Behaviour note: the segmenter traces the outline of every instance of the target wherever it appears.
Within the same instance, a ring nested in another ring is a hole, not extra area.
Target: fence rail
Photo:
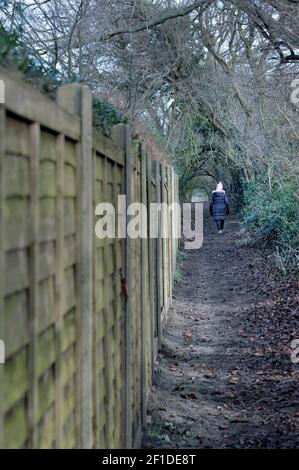
[[[171,302],[173,280],[178,242],[173,235],[178,222],[176,213],[159,213],[158,238],[97,238],[94,233],[96,204],[108,201],[116,206],[118,196],[126,194],[127,206],[132,202],[143,202],[149,208],[152,202],[176,202],[178,197],[178,180],[172,168],[151,159],[142,143],[133,142],[128,125],[115,126],[111,140],[92,128],[91,94],[88,87],[76,84],[60,87],[56,103],[37,92],[33,88],[5,70],[0,69],[0,76],[5,85],[5,102],[0,107],[0,338],[5,342],[6,364],[0,364],[0,447],[9,448],[99,448],[131,447],[137,444],[146,419],[146,402],[153,375],[154,362],[161,338],[161,324]],[[150,231],[152,222],[148,212],[146,222]],[[163,228],[167,230],[169,238],[161,238]]]

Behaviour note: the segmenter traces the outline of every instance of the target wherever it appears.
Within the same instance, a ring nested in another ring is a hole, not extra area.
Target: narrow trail
[[[280,283],[267,272],[260,254],[255,249],[240,245],[239,224],[237,218],[229,217],[224,233],[218,234],[205,208],[204,243],[200,250],[184,252],[186,256],[182,270],[182,283],[176,288],[173,308],[164,327],[162,351],[159,355],[159,366],[155,383],[149,400],[148,415],[148,429],[143,441],[144,448],[264,448],[299,447],[299,406],[298,387],[299,365],[292,364],[290,356],[290,341],[299,336],[298,321],[298,284],[291,282],[285,287],[286,281]]]

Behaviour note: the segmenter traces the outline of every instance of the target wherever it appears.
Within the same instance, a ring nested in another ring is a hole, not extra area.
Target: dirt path
[[[176,289],[173,309],[164,328],[163,347],[160,356],[156,382],[150,397],[148,414],[149,426],[142,445],[147,448],[202,448],[299,447],[299,405],[298,388],[299,364],[292,364],[290,357],[290,341],[299,336],[298,313],[298,284],[294,281],[282,281],[269,274],[261,257],[254,249],[240,245],[239,226],[237,219],[231,217],[223,234],[219,236],[205,209],[205,221],[204,244],[201,250],[185,252],[186,257],[182,270],[182,282]]]

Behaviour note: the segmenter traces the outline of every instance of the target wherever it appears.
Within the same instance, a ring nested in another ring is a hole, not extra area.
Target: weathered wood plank
[[[41,333],[54,323],[55,319],[55,283],[54,274],[42,280],[39,284],[39,310],[40,314],[38,318],[38,333]]]
[[[97,130],[93,129],[93,147],[96,151],[104,156],[110,160],[119,164],[120,165],[125,165],[125,154],[124,150],[120,147],[116,146],[114,142],[110,139],[103,135],[98,132]]]
[[[153,249],[155,240],[150,238],[151,228],[152,221],[150,215],[150,204],[154,202],[153,197],[153,179],[154,181],[154,187],[156,186],[155,181],[152,177],[152,161],[147,154],[147,197],[148,219],[148,259],[149,275],[148,279],[149,301],[150,329],[150,358],[150,380],[153,381],[153,374],[155,359],[154,341],[155,335],[155,316],[154,293],[154,268],[155,270]]]
[[[76,233],[75,237],[76,243],[75,248],[76,270],[76,295],[75,297],[76,303],[75,307],[76,335],[75,347],[76,361],[75,394],[76,398],[75,421],[76,429],[76,447],[80,447],[81,443],[81,404],[80,400],[81,394],[81,386],[82,376],[80,364],[81,362],[81,351],[80,347],[81,335],[80,330],[81,308],[81,291],[80,287],[81,279],[80,265],[81,255],[81,234],[80,230],[81,224],[81,200],[79,196],[81,188],[81,172],[79,171],[82,157],[81,152],[81,144],[77,143],[75,147],[76,178],[76,197],[75,201],[76,213]]]
[[[173,268],[172,264],[173,264],[172,256],[173,242],[173,216],[172,211],[169,211],[169,218],[168,231],[169,235],[168,242],[169,251],[168,256],[168,272],[169,294],[169,307],[172,303],[172,296]],[[172,167],[168,166],[168,184],[169,188],[168,193],[168,202],[170,208],[173,201],[172,173],[171,168]]]
[[[114,448],[120,448],[122,445],[122,437],[123,431],[122,427],[121,414],[122,400],[121,393],[122,381],[123,377],[121,373],[121,366],[123,353],[122,346],[123,346],[121,322],[122,310],[119,288],[120,284],[120,272],[119,263],[121,266],[121,261],[118,260],[119,256],[118,252],[119,240],[115,237],[113,245],[113,262],[114,270],[113,275],[114,321],[114,362],[113,367],[114,371],[115,399],[115,414],[117,418],[114,425],[114,440],[113,444]],[[113,166],[113,203],[115,208],[117,207],[118,195],[118,175],[119,167],[116,162]],[[116,216],[116,225],[118,221]]]
[[[55,162],[47,160],[40,161],[40,183],[39,181],[40,189],[40,197],[49,197],[56,198],[56,167]]]
[[[158,229],[157,231],[158,235],[156,243],[156,281],[157,303],[156,307],[157,323],[158,349],[159,351],[161,347],[162,324],[161,321],[161,297],[163,290],[162,262],[162,245],[161,232],[162,226],[161,215],[161,211],[159,211],[158,218]],[[156,181],[157,199],[157,203],[160,204],[162,199],[161,198],[161,188],[162,184],[161,179],[161,166],[160,162],[156,161],[155,163],[156,169]]]
[[[105,368],[105,392],[106,414],[105,420],[106,434],[106,439],[105,447],[108,448],[111,444],[113,422],[111,402],[113,397],[112,382],[111,351],[111,341],[110,334],[111,318],[109,308],[109,288],[112,288],[109,284],[110,277],[109,274],[109,265],[110,259],[108,251],[108,239],[105,237],[104,242],[103,258],[101,261],[103,264],[104,277],[103,282],[103,289],[102,296],[103,294],[104,333],[104,346]],[[102,170],[103,172],[103,200],[108,201],[108,186],[107,182],[108,166],[110,163],[107,158],[104,158]]]
[[[72,84],[60,88],[58,92],[59,103],[65,108],[81,116],[80,134],[81,138],[80,151],[80,183],[77,179],[77,189],[80,199],[79,208],[76,201],[74,207],[79,209],[79,217],[73,218],[74,224],[79,223],[79,231],[80,235],[78,242],[80,249],[79,253],[78,280],[78,294],[75,298],[79,301],[78,336],[80,352],[78,373],[80,393],[78,400],[80,404],[80,417],[75,418],[80,430],[80,448],[91,448],[93,444],[93,398],[92,379],[93,373],[92,369],[93,361],[92,347],[93,335],[93,263],[92,259],[93,249],[93,212],[92,179],[93,175],[92,154],[92,118],[91,95],[89,88],[78,84]],[[65,215],[69,212],[65,208]],[[68,229],[65,225],[65,234]],[[71,201],[70,198],[64,201]]]
[[[96,240],[93,236],[93,281],[94,285],[93,296],[93,315],[94,317],[93,322],[94,326],[93,331],[92,347],[93,363],[93,408],[94,422],[93,431],[94,436],[93,438],[95,448],[100,448],[99,433],[100,426],[99,419],[99,392],[98,373],[97,373],[99,366],[98,367],[99,359],[97,353],[97,318],[98,314],[96,305],[97,291],[97,255]],[[93,215],[97,203],[96,196],[97,192],[96,169],[96,152],[93,148],[92,153],[93,179],[92,186],[93,190],[92,199]]]
[[[6,153],[8,156],[13,155],[30,158],[31,147],[30,144],[30,126],[27,121],[18,116],[12,115],[8,112],[6,114]],[[16,134],[18,137],[16,140]]]
[[[3,164],[3,169],[4,175],[3,180],[3,184],[5,188],[5,193],[7,198],[16,197],[28,197],[30,193],[30,175],[29,160],[28,158],[19,156],[19,155],[10,154],[5,156]]]
[[[132,329],[132,299],[133,295],[132,286],[132,245],[130,237],[126,237],[125,258],[125,273],[126,287],[128,295],[126,303],[125,320],[125,448],[132,448],[132,345],[131,341]],[[126,169],[125,184],[127,200],[126,201],[126,209],[132,203],[133,197],[133,183],[132,179],[133,173],[133,160],[131,140],[131,133],[130,128],[126,126],[125,144],[126,162]],[[126,225],[128,223],[131,217],[127,216]]]
[[[38,264],[39,244],[39,178],[40,140],[40,124],[36,122],[30,126],[31,148],[31,157],[30,162],[31,184],[30,211],[30,225],[31,233],[30,256],[29,262],[30,264],[30,307],[29,334],[30,338],[29,347],[29,378],[30,382],[29,395],[29,438],[31,447],[35,449],[38,445],[38,430],[37,426],[38,416],[38,370],[37,366],[38,354],[38,332],[39,282]]]
[[[75,373],[76,369],[76,360],[75,345],[73,344],[63,353],[62,360],[62,386],[64,387]]]
[[[62,408],[63,402],[62,373],[62,338],[63,330],[64,298],[63,294],[64,284],[64,179],[64,174],[65,166],[64,162],[65,142],[65,136],[61,133],[57,138],[56,149],[57,153],[56,174],[56,237],[55,283],[55,369],[56,373],[55,388],[55,444],[56,448],[62,448],[63,424],[63,419]]]
[[[14,197],[12,198],[6,199],[5,204],[4,224],[5,226],[6,250],[14,250],[28,247],[30,244],[30,202],[28,197]]]
[[[4,445],[5,449],[17,449],[23,447],[28,437],[28,426],[26,404],[25,400],[19,401],[5,420],[4,427]]]
[[[82,119],[81,156],[81,206],[80,227],[81,241],[80,239],[81,253],[80,271],[81,299],[81,315],[80,322],[81,344],[81,435],[81,444],[83,448],[91,448],[93,445],[93,405],[92,382],[93,373],[92,369],[93,311],[93,262],[92,258],[93,254],[93,218],[92,195],[92,180],[93,176],[92,172],[93,168],[92,163],[92,114],[91,93],[87,86],[81,88],[81,115]]]
[[[19,350],[28,344],[29,339],[28,324],[28,294],[26,290],[23,290],[11,296],[7,297],[4,302],[4,314],[5,332],[3,337],[3,330],[1,333],[0,338],[5,340],[5,346],[6,344],[5,353],[7,359],[17,352]]]
[[[2,403],[4,413],[10,409],[25,395],[28,390],[29,385],[28,366],[27,348],[24,347],[8,360],[5,366],[4,398],[3,405]],[[14,432],[17,433],[17,427]]]
[[[48,370],[43,374],[39,381],[39,400],[38,415],[39,421],[44,419],[47,412],[47,410],[52,406],[55,401],[55,372],[53,368]],[[49,429],[49,433],[53,439],[54,433],[54,421],[55,417],[53,412],[53,433]],[[41,440],[41,436],[39,434],[39,440]]]
[[[162,293],[163,303],[163,311],[165,312],[167,309],[168,290],[167,265],[167,239],[165,236],[167,232],[168,224],[167,215],[166,211],[162,210],[162,217],[161,224],[162,228],[161,228],[163,236],[162,241],[162,275],[163,283],[162,281],[163,289]],[[166,175],[166,169],[163,164],[161,167],[161,202],[167,204],[167,196]]]
[[[48,407],[43,415],[42,419],[39,425],[39,448],[44,449],[50,449],[54,447],[55,433],[55,428],[54,424],[55,420],[54,411],[54,406],[52,403],[52,406]],[[54,389],[54,385],[49,387],[50,390]]]
[[[4,173],[3,169],[5,154],[5,141],[6,119],[5,107],[0,103],[0,221],[4,221],[4,200],[5,196],[4,191]],[[5,259],[4,250],[5,250],[4,243],[5,232],[4,231],[4,224],[0,222],[0,339],[4,341],[4,307],[5,285],[4,281],[5,269],[4,263]],[[4,447],[4,425],[3,402],[4,365],[0,363],[0,449]]]
[[[149,241],[148,238],[141,238],[141,261],[140,265],[141,271],[141,281],[140,285],[141,291],[141,424],[144,430],[146,426],[147,404],[147,390],[148,386],[147,379],[148,370],[147,357],[147,348],[148,350],[147,337],[148,334],[147,329],[148,314],[149,315],[147,298],[148,288],[148,251],[147,246]],[[140,175],[141,195],[141,203],[147,207],[147,179],[149,175],[147,173],[147,156],[143,145],[140,145],[141,169]],[[145,220],[144,220],[142,211],[141,226],[148,225],[148,221],[147,214]],[[148,235],[148,229],[147,231],[147,237]]]
[[[37,341],[36,352],[37,350],[36,359],[36,373],[39,377],[47,371],[55,362],[55,330],[53,324],[38,336]]]
[[[76,116],[69,113],[25,82],[21,80],[14,74],[0,67],[0,75],[5,84],[5,105],[7,109],[15,114],[32,122],[38,122],[43,126],[59,133],[61,132],[75,140],[80,139],[80,119]]]

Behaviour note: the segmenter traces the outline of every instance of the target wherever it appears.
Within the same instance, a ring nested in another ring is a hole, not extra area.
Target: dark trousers
[[[223,230],[224,226],[224,220],[217,220],[216,221],[215,220],[216,224],[218,230]]]

